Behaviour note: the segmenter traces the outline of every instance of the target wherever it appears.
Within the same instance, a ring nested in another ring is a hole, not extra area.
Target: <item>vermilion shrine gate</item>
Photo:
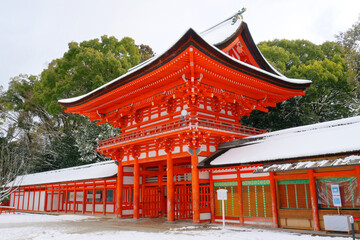
[[[66,108],[66,112],[74,113],[89,117],[89,121],[97,121],[98,125],[108,122],[121,130],[121,135],[100,142],[96,151],[118,161],[118,171],[116,187],[116,215],[121,218],[124,214],[123,203],[125,198],[132,200],[132,218],[167,216],[168,221],[192,218],[194,223],[210,219],[210,203],[215,193],[210,192],[208,172],[199,172],[197,165],[200,158],[204,158],[215,152],[219,143],[263,133],[266,131],[241,125],[240,118],[250,114],[253,110],[268,111],[267,107],[274,107],[279,103],[295,96],[304,94],[304,90],[310,85],[310,81],[288,79],[273,69],[263,57],[256,46],[244,21],[231,27],[231,31],[215,42],[207,39],[215,37],[216,32],[200,35],[190,28],[172,47],[165,52],[137,66],[124,75],[85,95],[71,99],[59,100],[60,104]],[[133,176],[133,186],[124,188],[123,178],[126,174]],[[133,169],[129,172],[124,172],[124,167]]]

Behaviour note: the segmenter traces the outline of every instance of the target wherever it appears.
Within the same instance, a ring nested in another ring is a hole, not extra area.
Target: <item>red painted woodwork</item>
[[[272,172],[271,172],[269,177],[270,179],[270,187],[271,195],[272,213],[273,223],[273,227],[278,228],[279,225],[278,220],[278,210],[277,206],[276,189],[276,185],[274,177],[274,173]]]
[[[192,177],[192,186],[193,210],[193,222],[196,223],[200,223],[200,209],[199,202],[200,198],[199,185],[199,171],[197,167],[198,163],[198,156],[196,152],[197,148],[193,149],[193,153],[191,157]]]
[[[116,215],[118,218],[122,217],[122,212],[123,194],[123,171],[122,162],[120,161],[118,161],[118,173],[117,177],[116,194]]]
[[[356,166],[355,168],[356,172],[357,184],[359,197],[360,199],[360,166]]]
[[[167,221],[169,222],[173,222],[175,219],[175,205],[174,207],[175,202],[175,198],[174,179],[174,167],[172,158],[171,153],[171,149],[168,149],[167,154]]]
[[[175,218],[176,220],[189,219],[193,215],[192,206],[193,203],[192,198],[192,186],[190,185],[176,185],[175,188]]]
[[[309,170],[308,171],[309,184],[310,190],[311,202],[313,223],[313,227],[314,231],[319,231],[320,229],[319,217],[318,208],[318,204],[316,191],[316,187],[314,174],[314,170],[311,169]]]
[[[161,201],[161,188],[156,186],[154,187],[146,187],[144,188],[143,199],[143,213],[144,217],[152,218],[161,216],[161,208],[162,210]]]
[[[134,163],[134,199],[133,212],[134,210],[133,218],[135,219],[139,219],[140,200],[140,168],[139,163],[137,158],[135,158]]]
[[[237,175],[238,191],[238,196],[239,212],[239,221],[240,225],[244,225],[243,207],[243,202],[242,185],[242,181],[240,173],[240,169],[237,169]]]
[[[211,46],[190,29],[177,43],[164,54],[130,73],[87,95],[72,102],[62,103],[67,112],[76,113],[87,117],[98,124],[108,123],[121,128],[121,135],[101,141],[96,151],[119,161],[116,191],[116,216],[123,217],[122,209],[134,209],[133,218],[138,219],[140,206],[140,176],[142,176],[142,197],[143,201],[142,216],[149,217],[167,211],[167,219],[171,222],[177,219],[187,219],[192,217],[194,223],[200,223],[200,212],[211,212],[213,221],[214,211],[213,186],[199,186],[200,183],[209,183],[213,180],[199,179],[197,148],[202,156],[208,156],[217,149],[219,143],[263,133],[266,131],[240,125],[240,117],[250,114],[253,110],[268,111],[267,107],[275,107],[277,103],[298,95],[304,95],[303,90],[310,84],[295,84],[281,79],[274,74],[267,74],[227,56]],[[239,30],[238,35],[223,47],[217,47],[242,61],[262,69],[258,62],[267,64],[254,49],[247,49],[252,40],[245,25],[241,25],[245,30],[245,35]],[[123,168],[127,166],[134,166],[134,186],[123,186]],[[125,200],[133,192],[134,194],[133,204]],[[164,195],[165,184],[167,195],[166,204],[162,204]],[[93,193],[93,212],[95,209],[95,187]],[[157,199],[161,203],[157,206],[151,199]],[[180,111],[185,110],[190,114],[182,116]],[[189,155],[189,148],[194,151]],[[167,169],[166,175],[163,168]],[[163,181],[165,175],[167,180]],[[191,172],[191,182],[189,176]]]
[[[214,186],[213,173],[210,169],[209,173],[210,183],[210,202],[211,218],[211,222],[214,223],[215,221],[215,197]]]

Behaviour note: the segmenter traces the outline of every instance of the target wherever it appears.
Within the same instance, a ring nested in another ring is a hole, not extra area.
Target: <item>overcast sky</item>
[[[158,53],[170,46],[190,27],[200,32],[231,16],[243,7],[248,9],[243,15],[256,43],[266,40],[281,39],[306,39],[317,44],[335,40],[334,35],[347,30],[357,21],[360,13],[360,0],[176,0],[39,0],[0,0],[0,85],[7,88],[10,78],[22,74],[40,74],[51,60],[62,57],[63,53],[67,51],[67,44],[72,41],[80,42],[105,35],[114,36],[119,39],[125,36],[132,37],[139,44],[147,44]]]

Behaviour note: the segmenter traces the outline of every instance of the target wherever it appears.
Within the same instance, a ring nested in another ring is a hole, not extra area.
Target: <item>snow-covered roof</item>
[[[243,21],[238,21],[233,25],[231,20],[230,20],[225,22],[218,27],[214,31],[204,32],[203,34],[199,34],[191,28],[187,31],[173,44],[163,52],[134,67],[129,69],[128,72],[113,80],[97,88],[90,92],[83,95],[72,98],[57,100],[61,104],[71,104],[83,99],[93,94],[102,90],[115,83],[124,79],[130,75],[136,72],[140,71],[154,62],[159,59],[168,52],[168,50],[175,46],[178,41],[186,35],[189,31],[193,31],[197,35],[212,48],[216,51],[220,53],[230,60],[238,63],[239,64],[270,76],[282,81],[294,84],[309,84],[312,82],[310,80],[296,79],[290,79],[279,73],[275,70],[276,74],[274,74],[249,64],[238,60],[232,57],[218,49],[214,45],[227,39],[234,34],[239,27]]]
[[[80,166],[50,171],[19,176],[14,180],[16,186],[25,186],[34,185],[55,183],[75,181],[113,177],[117,175],[117,166],[115,161],[111,160],[97,163]],[[12,183],[7,184],[11,185]]]
[[[318,168],[336,167],[343,166],[359,165],[360,163],[360,155],[351,155],[346,157],[333,159],[323,159],[319,161],[304,161],[287,163],[277,164],[271,164],[258,167],[254,172],[255,173],[276,172],[280,171],[303,170]]]
[[[359,139],[360,133],[360,117],[353,117],[351,118],[343,119],[299,127],[282,130],[250,137],[238,140],[235,140],[235,147],[221,150],[212,160],[205,159],[202,164],[209,162],[205,165],[215,166],[243,164],[278,160],[328,155],[360,151],[360,143]],[[236,147],[236,141],[240,143]],[[228,147],[232,144],[227,143]]]

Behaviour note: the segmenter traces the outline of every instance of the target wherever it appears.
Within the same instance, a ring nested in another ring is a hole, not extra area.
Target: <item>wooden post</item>
[[[271,194],[272,210],[273,222],[273,226],[274,228],[278,228],[279,227],[278,220],[277,203],[276,192],[276,188],[274,174],[273,172],[270,172],[270,190]]]
[[[122,209],[123,191],[123,170],[122,161],[120,160],[118,160],[118,173],[117,177],[116,194],[116,216],[117,218],[121,218],[122,216]]]
[[[239,221],[240,225],[244,225],[243,208],[243,203],[242,186],[242,182],[240,173],[240,169],[237,169],[237,175],[238,191],[238,197],[239,213]]]
[[[48,196],[47,195],[48,191],[47,191],[48,189],[48,185],[46,185],[45,187],[45,191],[44,194],[45,192],[44,206],[44,212],[47,212]]]
[[[87,192],[86,189],[85,182],[83,182],[83,192],[82,207],[82,214],[85,214],[86,210],[86,199],[87,195],[86,197]]]
[[[65,213],[67,213],[68,207],[68,185],[66,184],[65,199]]]
[[[167,221],[170,222],[174,222],[175,220],[175,208],[174,210],[175,198],[174,179],[174,169],[172,155],[171,150],[167,149],[168,150],[167,153]]]
[[[49,204],[51,204],[50,208],[50,212],[53,212],[53,207],[54,193],[54,187],[52,183],[51,188],[51,203]]]
[[[95,181],[93,181],[93,189],[92,193],[93,191],[92,198],[92,215],[96,214],[95,213],[95,202],[96,194],[95,185]]]
[[[320,230],[319,217],[318,212],[318,208],[317,197],[315,180],[314,175],[314,171],[313,169],[309,169],[308,171],[309,181],[310,194],[311,198],[312,214],[313,222],[313,227],[314,231],[318,231]]]
[[[36,188],[34,185],[34,189],[32,201],[32,211],[35,211],[34,206],[35,208],[35,198]]]
[[[22,210],[25,210],[24,206],[25,200],[25,188],[22,188],[23,193],[23,197]]]
[[[60,208],[60,184],[58,184],[58,202],[57,211],[59,214]]]
[[[360,166],[356,166],[355,168],[356,172],[357,184],[359,197],[360,199]]]
[[[160,197],[160,206],[161,212],[160,216],[162,216],[162,218],[165,214],[167,201],[165,204],[165,201],[164,191],[163,182],[164,166],[161,162],[159,165],[159,166],[158,185],[161,192]]]
[[[198,157],[196,152],[196,148],[194,148],[193,151],[193,153],[191,157],[192,171],[192,197],[193,207],[193,223],[200,223],[200,201],[199,182],[199,174],[197,166],[198,164]]]
[[[73,212],[75,215],[76,211],[76,183],[74,183],[74,191],[73,206]]]
[[[212,170],[209,171],[210,185],[210,202],[211,218],[211,222],[214,223],[215,221],[215,199],[214,186]]]
[[[140,193],[140,169],[138,159],[138,157],[135,157],[134,162],[134,195],[133,212],[134,210],[133,217],[135,219],[139,219],[139,215]]]
[[[107,191],[106,186],[106,182],[104,179],[104,183],[103,196],[103,215],[106,215],[106,205]]]

